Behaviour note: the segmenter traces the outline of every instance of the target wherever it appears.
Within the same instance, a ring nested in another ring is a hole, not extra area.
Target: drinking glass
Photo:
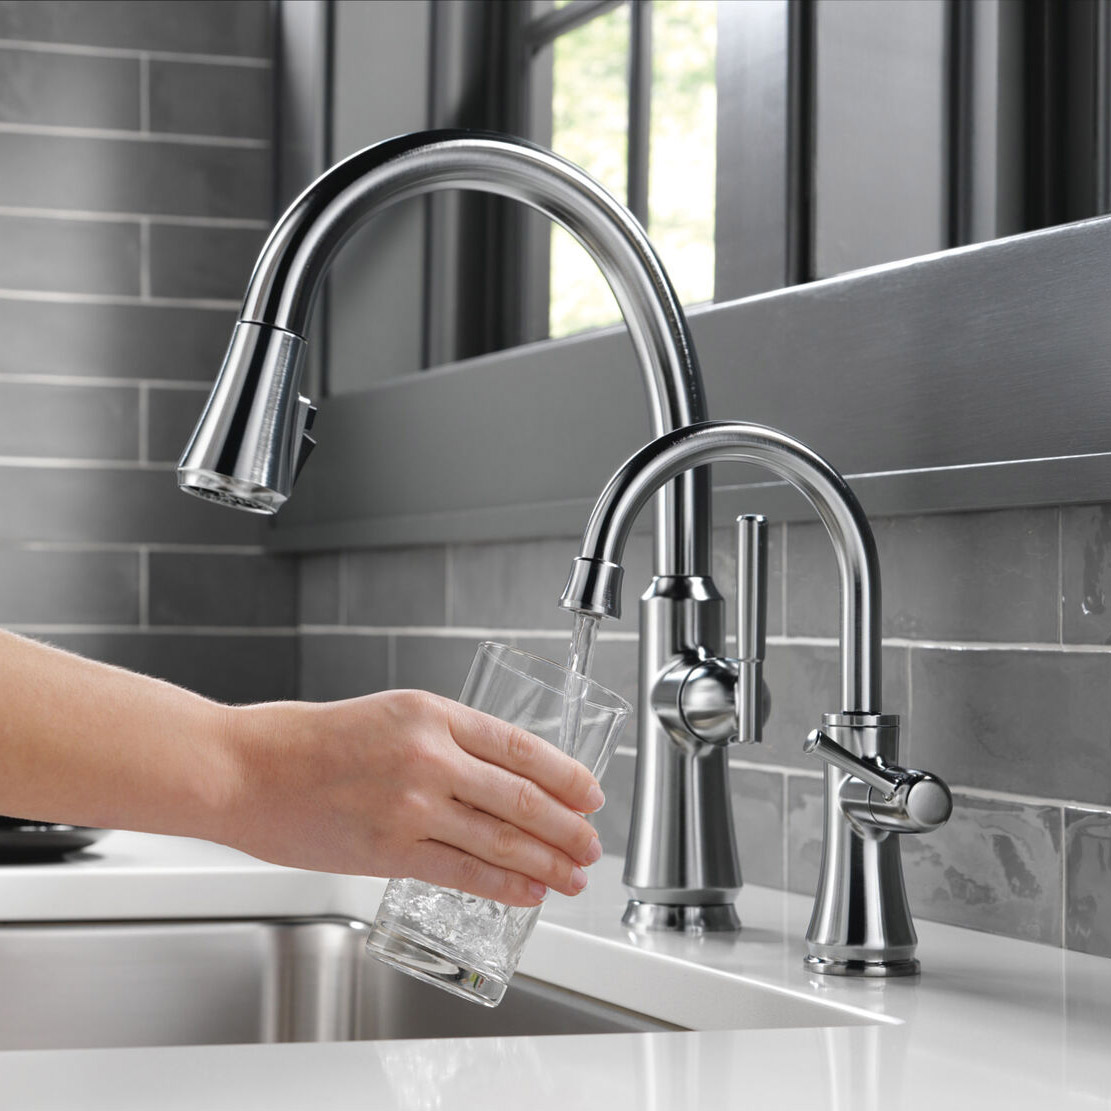
[[[477,1003],[495,1007],[503,996],[542,908],[515,907],[414,879],[390,879],[366,944],[369,953],[410,975]],[[459,701],[518,726],[563,749],[601,778],[631,707],[621,696],[558,664],[504,644],[484,642],[479,645]]]

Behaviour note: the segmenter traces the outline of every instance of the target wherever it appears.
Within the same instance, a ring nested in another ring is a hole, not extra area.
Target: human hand
[[[220,840],[273,863],[332,872],[416,878],[518,906],[538,905],[549,887],[572,896],[587,884],[583,867],[597,861],[602,851],[595,832],[582,815],[598,809],[605,800],[595,779],[583,766],[540,739],[512,725],[428,692],[401,690],[336,703],[284,703],[228,708],[228,728],[236,785]]]

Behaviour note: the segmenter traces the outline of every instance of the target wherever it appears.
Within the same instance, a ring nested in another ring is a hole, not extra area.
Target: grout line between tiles
[[[110,459],[63,458],[51,457],[0,456],[0,468],[20,469],[33,468],[40,469],[115,470],[173,471],[177,464],[170,462],[141,462],[137,460]]]
[[[452,578],[453,546],[449,544],[445,548],[444,573],[444,599],[445,625],[450,627],[454,620],[454,601],[452,585]]]
[[[152,295],[151,288],[151,268],[150,221],[143,217],[139,222],[140,244],[140,300],[149,301]]]
[[[26,206],[0,205],[0,217],[9,217],[25,219],[44,219],[87,222],[130,222],[146,219],[154,223],[171,225],[210,228],[228,228],[252,230],[266,230],[271,226],[268,221],[260,219],[225,217],[191,216],[157,213],[139,213],[120,211],[104,211]]]
[[[149,550],[144,546],[140,546],[138,552],[139,559],[138,574],[139,626],[144,629],[150,629],[150,579]]]
[[[0,370],[0,385],[33,385],[72,388],[130,388],[147,387],[153,389],[199,392],[211,391],[211,382],[193,382],[185,380],[162,380],[156,379],[24,373],[8,373]]]
[[[204,298],[150,297],[145,299],[137,295],[39,291],[0,288],[0,300],[27,302],[39,302],[56,304],[126,306],[152,306],[175,308],[226,310],[239,310],[240,302],[227,299]]]
[[[119,141],[141,143],[160,143],[178,145],[265,151],[272,147],[270,140],[244,137],[215,136],[196,134],[145,131],[108,128],[0,122],[0,134],[22,135],[47,138],[69,138],[99,141]]]
[[[789,525],[785,521],[782,525],[781,578],[781,624],[782,634],[785,638],[788,634],[788,535]]]
[[[138,390],[138,460],[141,464],[149,462],[149,419],[150,415],[149,396],[149,389],[141,384]]]
[[[150,56],[145,52],[141,52],[138,59],[139,69],[139,98],[140,132],[149,133],[150,129]]]
[[[201,626],[179,625],[151,625],[144,627],[132,624],[59,624],[37,623],[5,623],[3,627],[10,631],[27,635],[120,635],[135,634],[165,636],[252,637],[268,638],[294,636],[298,631],[297,626]]]
[[[791,765],[783,765],[770,762],[758,762],[746,760],[739,758],[730,758],[728,762],[730,767],[739,770],[773,773],[785,775],[796,775],[803,778],[814,779],[821,779],[824,773],[820,768],[812,770]]]
[[[0,49],[42,53],[53,53],[112,58],[140,59],[144,57],[152,60],[199,64],[237,66],[248,68],[273,68],[273,62],[270,58],[251,55],[229,55],[174,51],[146,50],[134,48],[112,47],[7,38],[0,38]]]
[[[909,645],[906,651],[905,670],[906,692],[906,702],[905,725],[903,732],[906,748],[904,757],[908,762],[913,738],[913,704],[914,706],[912,677],[913,673],[912,656],[914,648]]]
[[[1058,642],[1064,645],[1064,590],[1063,567],[1064,558],[1063,553],[1063,510],[1058,506],[1057,511],[1057,626]]]
[[[781,869],[783,889],[789,890],[790,851],[789,812],[789,775],[785,774],[782,777],[782,821],[781,838],[782,860]]]
[[[136,552],[144,548],[151,552],[178,554],[261,555],[269,554],[269,549],[259,545],[231,545],[105,541],[24,541],[19,545],[23,551],[60,551],[77,553],[98,552]]]
[[[337,590],[338,620],[340,625],[347,628],[348,604],[349,553],[340,551],[337,573]],[[308,625],[303,628],[310,628]]]
[[[1068,885],[1067,881],[1068,871],[1068,860],[1066,808],[1062,806],[1059,812],[1060,818],[1060,872],[1061,899],[1060,942],[1061,948],[1067,948],[1067,926],[1068,916],[1067,903]]]

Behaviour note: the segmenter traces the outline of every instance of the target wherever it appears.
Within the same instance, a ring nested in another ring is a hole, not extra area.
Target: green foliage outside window
[[[711,0],[654,0],[652,7],[653,66],[650,135],[649,232],[684,303],[689,304],[713,299],[716,108],[716,4]],[[552,148],[582,166],[622,201],[627,197],[629,9],[625,4],[556,39],[554,47]],[[621,316],[611,292],[582,248],[561,228],[552,229],[549,334],[559,336],[616,322]]]

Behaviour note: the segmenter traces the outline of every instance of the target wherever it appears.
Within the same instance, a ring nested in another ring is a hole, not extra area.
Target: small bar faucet
[[[825,761],[825,824],[822,862],[814,910],[807,933],[807,965],[817,972],[861,976],[896,976],[917,973],[916,936],[904,888],[899,842],[890,834],[935,830],[949,818],[952,802],[948,787],[933,775],[897,767],[898,716],[880,713],[881,660],[880,575],[873,535],[859,502],[838,471],[806,445],[776,430],[754,424],[715,421],[669,432],[635,454],[614,474],[593,509],[560,604],[570,610],[602,617],[620,615],[621,557],[635,518],[659,486],[690,468],[730,460],[761,465],[795,486],[809,501],[825,525],[834,546],[840,579],[841,711],[823,716],[823,728],[812,731],[803,748]],[[761,518],[739,520],[738,660],[712,659],[704,652],[679,651],[654,675],[640,677],[655,713],[673,724],[672,740],[706,747],[759,738],[760,658],[762,654]],[[655,790],[641,769],[644,753],[639,753],[633,830],[626,881],[646,890],[668,880],[669,860],[659,855],[656,829],[680,826],[685,815],[672,813],[679,796]],[[729,720],[735,723],[706,734],[695,722]],[[646,792],[653,802],[648,812],[655,825],[638,822]],[[644,918],[634,910],[625,919],[639,925]]]

